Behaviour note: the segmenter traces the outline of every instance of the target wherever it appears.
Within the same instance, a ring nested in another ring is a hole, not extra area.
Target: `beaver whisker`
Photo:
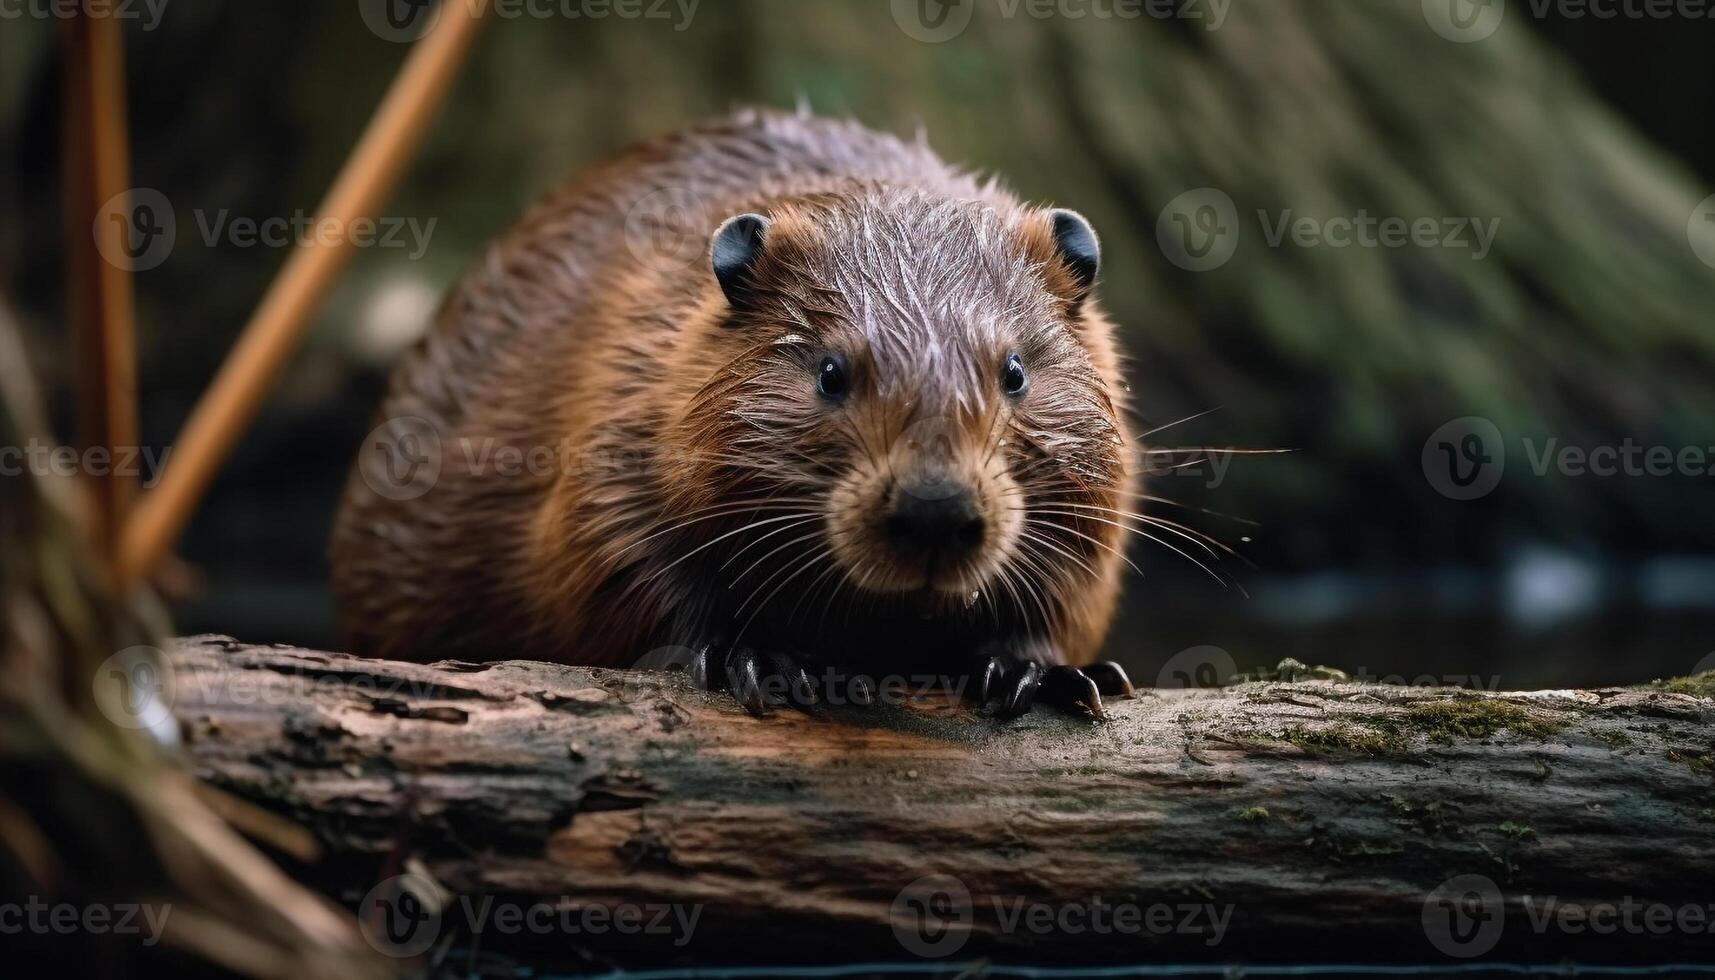
[[[801,595],[786,618],[790,621],[796,621],[798,611],[806,600],[818,590],[822,582],[826,580],[830,574],[838,570],[838,563],[830,561],[820,574],[811,582],[809,586]],[[839,587],[836,583],[835,590]]]
[[[1224,446],[1199,446],[1195,447],[1158,447],[1142,451],[1147,455],[1164,455],[1195,452],[1253,455],[1273,455],[1293,453],[1297,451],[1287,448],[1265,449],[1255,449]]]
[[[832,548],[826,548],[811,556],[795,568],[793,572],[785,577],[755,608],[735,636],[735,645],[745,633],[756,618],[774,597],[787,585],[800,574],[812,567],[818,561],[832,557]],[[739,607],[738,614],[742,615],[745,607],[751,601],[748,597],[746,602]]]
[[[1059,577],[1048,572],[1045,564],[1052,564],[1032,544],[1030,540],[1021,538],[1017,555],[1018,560],[1030,567],[1035,576],[1048,580],[1053,580]],[[1050,611],[1050,605],[1030,575],[1024,575],[1021,569],[1017,579],[1026,590],[1042,615],[1042,624],[1044,629],[1052,629],[1058,620]],[[1021,601],[1019,612],[1028,618],[1028,613]]]
[[[1107,543],[1067,525],[1027,517],[1026,524],[1035,523],[1038,527],[1059,531],[1070,534],[1096,545],[1114,554],[1141,577],[1143,572],[1120,550]],[[1139,534],[1143,533],[1131,529],[1127,529]]]
[[[765,588],[781,575],[785,574],[788,569],[793,568],[797,557],[792,557],[783,562],[780,568],[775,569],[754,588],[744,601],[735,610],[735,615],[741,615],[760,591]],[[828,552],[831,554],[831,547]]]
[[[1134,528],[1130,528],[1131,533],[1160,545],[1190,561],[1209,575],[1216,581],[1224,586],[1232,586],[1237,584],[1229,581],[1196,557],[1168,542],[1147,532]],[[1136,565],[1127,560],[1134,570],[1138,570]],[[1082,535],[1065,527],[1071,533]]]
[[[818,621],[817,635],[824,635],[827,619],[833,608],[834,601],[838,596],[840,591],[851,579],[851,575],[847,573],[838,575],[833,579],[834,584],[824,605],[823,613]],[[829,562],[830,570],[837,570],[839,566],[837,562]],[[847,609],[850,609],[851,600],[848,598]],[[854,597],[860,594],[854,590],[853,595]]]
[[[867,436],[861,427],[849,415],[840,415],[838,425],[848,431],[853,439],[873,464],[883,458],[882,454],[878,454],[871,445]]]
[[[821,519],[821,514],[805,514],[801,520],[797,522],[787,523],[773,529],[747,542],[739,549],[730,556],[716,569],[717,573],[723,571],[754,547],[779,534],[788,532]]]
[[[1229,556],[1247,563],[1254,569],[1255,565],[1228,544],[1201,530],[1157,516],[1095,505],[1053,500],[1053,506],[1060,506],[1083,510],[1098,511],[1150,524],[1175,533],[1197,544],[1218,560],[1219,556],[1209,549],[1217,548]]]
[[[818,498],[761,498],[757,500],[740,502],[726,501],[683,515],[674,515],[685,519],[668,527],[656,530],[628,544],[623,548],[611,554],[611,558],[617,558],[648,541],[703,521],[752,512],[780,510],[784,507],[805,504],[817,504],[821,502]]]
[[[1206,416],[1221,410],[1222,406],[1217,406],[1193,414],[1137,434],[1135,438],[1140,440],[1165,430]]]
[[[647,583],[659,578],[678,565],[702,551],[736,535],[741,534],[760,526],[778,523],[782,521],[803,519],[806,515],[801,512],[780,517],[776,517],[749,523],[744,526],[727,532],[709,541],[674,559],[663,567],[652,571],[643,581]]]
[[[729,583],[727,588],[731,589],[752,571],[769,558],[787,548],[822,537],[822,532],[818,531],[803,535],[783,543],[779,545],[755,561]],[[788,525],[788,528],[798,527],[802,525]]]
[[[1093,577],[1098,577],[1099,573],[1081,557],[1069,551],[1042,535],[1026,530],[1021,529],[1020,534],[1021,539],[1035,541],[1053,550],[1068,560],[1082,567]],[[1027,521],[1027,524],[1036,523],[1038,527],[1056,528],[1060,526]]]
[[[1001,565],[997,571],[996,578],[1011,596],[1013,608],[1019,616],[1028,619],[1028,612],[1025,608],[1022,596],[1012,581],[1014,575],[1024,574],[1009,562]],[[991,595],[991,607],[998,605]]]
[[[1046,515],[1070,517],[1076,519],[1094,521],[1132,532],[1138,531],[1134,527],[1108,518],[1079,513],[1075,511],[1065,511],[1037,508],[1032,513]],[[1211,547],[1208,543],[1174,528],[1158,524],[1140,516],[1132,519],[1159,527],[1185,540],[1201,549],[1216,561],[1221,560],[1221,555]],[[1121,515],[1129,517],[1133,515]]]
[[[1182,509],[1199,512],[1252,527],[1261,527],[1260,522],[1237,515],[1179,501],[1162,496],[1139,491],[1118,491],[1118,495],[1152,503],[1157,503]]]

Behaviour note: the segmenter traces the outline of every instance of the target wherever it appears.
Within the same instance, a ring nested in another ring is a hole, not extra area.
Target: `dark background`
[[[946,159],[1001,175],[1022,195],[1080,209],[1104,236],[1104,298],[1124,330],[1140,412],[1151,426],[1209,412],[1152,437],[1159,445],[1291,448],[1291,455],[1237,457],[1217,487],[1203,474],[1161,476],[1152,489],[1191,508],[1176,515],[1230,543],[1257,567],[1227,562],[1223,587],[1175,554],[1141,541],[1112,651],[1149,681],[1166,665],[1259,666],[1288,655],[1372,674],[1515,687],[1630,681],[1690,672],[1715,649],[1715,477],[1533,474],[1525,445],[1715,447],[1715,274],[1687,240],[1696,207],[1715,190],[1715,19],[1575,16],[1513,0],[1493,36],[1463,44],[1438,36],[1419,0],[1332,3],[1235,0],[1218,30],[1188,4],[1174,18],[1006,14],[1001,0],[977,0],[969,27],[945,43],[922,42],[902,27],[898,4],[702,0],[691,19],[526,17],[491,22],[403,184],[382,213],[436,223],[426,254],[377,247],[358,255],[180,544],[200,586],[174,613],[179,630],[334,646],[324,549],[336,496],[391,365],[449,282],[536,196],[627,143],[745,103],[808,106],[909,136],[920,126]],[[143,443],[167,447],[284,256],[284,250],[201,240],[195,214],[270,217],[312,212],[407,50],[367,28],[357,0],[288,4],[170,0],[158,26],[128,29],[134,184],[165,193],[178,217],[179,242],[165,263],[137,276]],[[57,58],[49,19],[0,19],[0,289],[21,304],[65,432],[71,431],[58,168]],[[1257,212],[1499,220],[1493,249],[1268,247],[1253,216]],[[1157,217],[1185,190],[1218,187],[1235,202],[1243,231],[1232,260],[1206,273],[1176,267],[1156,239]],[[1466,502],[1439,494],[1420,460],[1433,431],[1468,415],[1492,421],[1506,446],[1506,470],[1494,492]]]

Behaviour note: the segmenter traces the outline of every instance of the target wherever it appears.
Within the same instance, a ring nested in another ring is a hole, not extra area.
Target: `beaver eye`
[[[849,382],[844,362],[838,356],[830,355],[823,358],[818,369],[817,390],[824,397],[834,401],[843,400],[849,389]]]
[[[1004,364],[1001,382],[1003,390],[1007,395],[1014,397],[1022,396],[1029,382],[1020,357],[1017,353],[1010,353]]]

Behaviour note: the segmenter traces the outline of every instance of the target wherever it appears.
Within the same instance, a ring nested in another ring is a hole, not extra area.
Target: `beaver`
[[[527,659],[621,667],[652,651],[678,651],[701,687],[728,691],[751,712],[816,703],[835,669],[958,676],[989,713],[1016,716],[1037,700],[1099,718],[1102,697],[1133,693],[1122,669],[1092,661],[1116,610],[1135,470],[1114,328],[1097,303],[1098,236],[1076,211],[1024,205],[996,182],[946,164],[927,147],[844,121],[750,108],[640,145],[585,173],[528,211],[451,290],[426,336],[395,370],[373,434],[350,477],[332,532],[332,583],[355,651],[401,659]]]

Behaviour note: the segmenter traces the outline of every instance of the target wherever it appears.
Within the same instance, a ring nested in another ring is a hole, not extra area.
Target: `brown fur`
[[[354,472],[332,536],[333,579],[351,641],[359,651],[402,658],[531,659],[622,665],[663,644],[691,645],[733,633],[827,657],[864,657],[874,650],[913,660],[998,644],[1043,662],[1085,663],[1099,646],[1114,611],[1125,532],[1099,508],[1124,508],[1130,488],[1119,366],[1110,324],[1058,257],[1047,214],[944,164],[928,150],[845,122],[749,110],[639,147],[591,171],[532,210],[454,288],[427,339],[397,370],[380,417],[423,419],[440,438],[440,478],[420,498],[392,501]],[[994,544],[955,569],[902,569],[877,550],[872,526],[898,472],[920,465],[924,436],[951,450],[951,467],[977,487]],[[746,309],[733,310],[708,268],[707,241],[721,219],[750,210],[772,218]],[[817,360],[832,349],[850,359],[850,402],[832,410],[815,395]],[[1030,391],[1015,405],[1000,396],[995,378],[1009,349],[1030,365]],[[538,465],[500,473],[505,448],[535,456]],[[653,232],[686,248],[639,248],[639,230]],[[658,215],[661,199],[684,205]]]

